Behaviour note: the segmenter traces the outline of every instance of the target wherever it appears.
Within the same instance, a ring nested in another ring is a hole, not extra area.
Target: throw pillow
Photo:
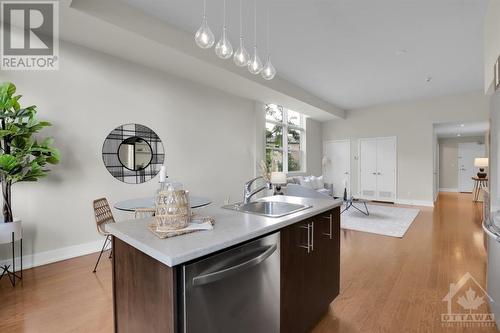
[[[301,178],[300,185],[308,188],[313,189],[313,185],[311,179],[308,177],[304,177],[302,180]]]
[[[316,177],[315,178],[315,183],[317,188],[315,189],[323,189],[324,187],[324,179],[323,174],[322,176]]]

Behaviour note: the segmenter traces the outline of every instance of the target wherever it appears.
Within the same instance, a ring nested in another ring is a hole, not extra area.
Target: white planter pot
[[[13,222],[5,223],[2,221],[0,221],[0,244],[12,243],[12,232],[14,232],[14,241],[19,241],[22,237],[22,221],[19,219],[15,218]]]

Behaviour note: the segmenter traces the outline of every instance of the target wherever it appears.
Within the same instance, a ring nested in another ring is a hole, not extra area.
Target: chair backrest
[[[156,209],[154,208],[139,208],[135,210],[135,218],[138,219],[151,217],[155,216]]]
[[[110,207],[106,198],[100,198],[93,201],[93,205],[95,217],[96,224],[98,232],[104,235],[108,234],[107,233],[104,228],[104,225],[110,223],[115,223],[115,221]]]

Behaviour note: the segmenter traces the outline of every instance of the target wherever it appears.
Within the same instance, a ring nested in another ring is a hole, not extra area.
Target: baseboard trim
[[[439,192],[452,192],[457,193],[459,192],[458,188],[439,188]]]
[[[422,200],[402,199],[398,199],[394,202],[397,204],[400,204],[417,206],[421,206],[434,207],[434,202],[430,201]]]
[[[77,257],[93,253],[100,251],[104,242],[104,240],[95,241],[76,245],[52,250],[37,253],[23,256],[23,269],[27,269],[52,263]],[[0,265],[11,265],[12,263],[11,259],[4,259],[0,261]],[[20,266],[20,258],[16,257],[16,268]],[[19,243],[16,242],[15,246],[16,254],[17,256]]]

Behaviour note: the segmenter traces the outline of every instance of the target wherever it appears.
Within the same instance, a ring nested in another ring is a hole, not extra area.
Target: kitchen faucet
[[[266,189],[272,189],[272,185],[270,182],[266,182],[266,184],[252,191],[251,187],[254,182],[259,179],[263,179],[263,177],[259,176],[245,183],[244,188],[244,195],[243,204],[247,204],[250,203],[252,197],[258,193]]]

